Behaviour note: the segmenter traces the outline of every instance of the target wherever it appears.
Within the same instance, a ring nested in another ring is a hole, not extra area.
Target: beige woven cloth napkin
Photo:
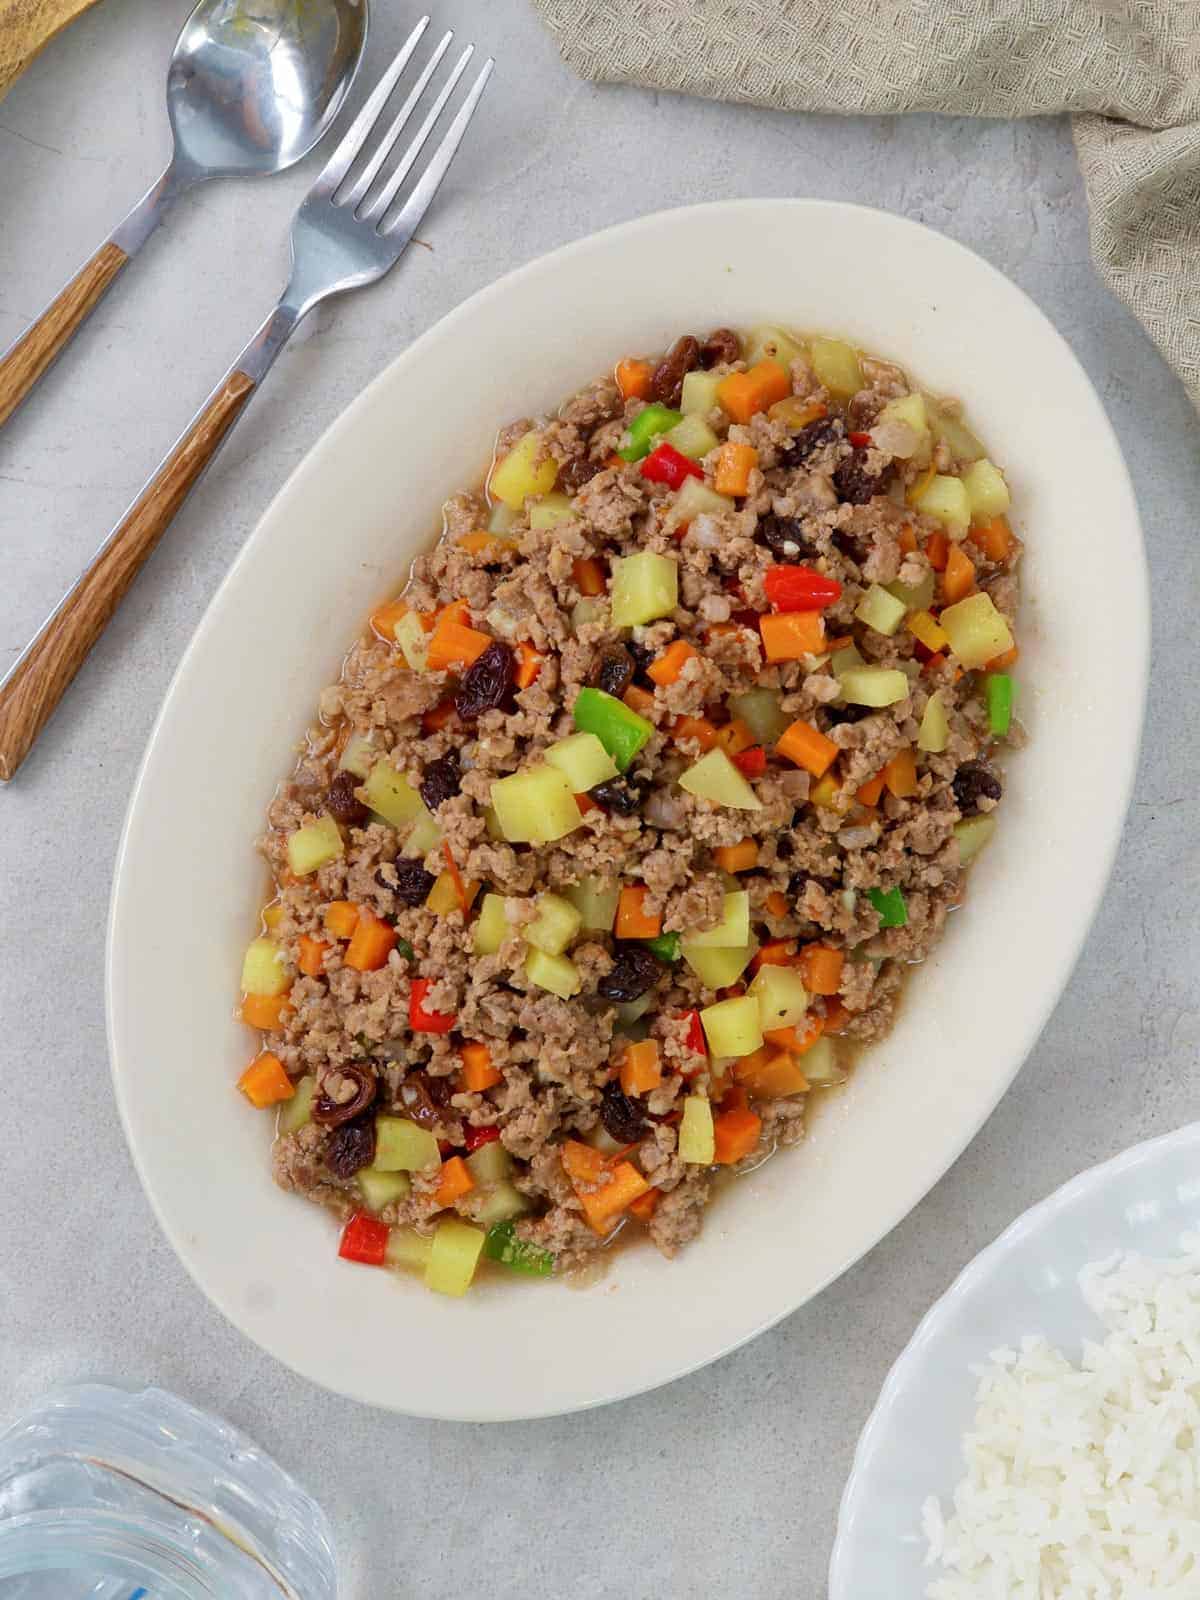
[[[1200,0],[620,0],[535,0],[569,64],[583,76],[802,111],[870,114],[925,111],[1008,118],[1069,111],[1089,202],[1092,251],[1101,277],[1137,314],[1200,407]]]
[[[46,44],[62,29],[93,4],[97,0],[0,0],[0,98]]]

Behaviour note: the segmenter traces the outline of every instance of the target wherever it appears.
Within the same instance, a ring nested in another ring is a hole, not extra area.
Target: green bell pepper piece
[[[415,957],[415,952],[411,943],[407,939],[399,938],[395,947],[403,959],[407,961],[412,961]]]
[[[520,1239],[515,1233],[515,1223],[512,1219],[494,1225],[487,1233],[483,1248],[483,1255],[525,1275],[545,1277],[553,1274],[555,1258],[551,1252]]]
[[[680,960],[681,935],[677,932],[669,932],[647,940],[641,941],[656,957],[665,962],[671,963]]]
[[[885,892],[877,888],[870,888],[867,892],[871,903],[879,914],[881,928],[904,927],[907,923],[907,908],[902,892],[897,886]]]
[[[637,462],[649,454],[656,438],[668,432],[683,420],[682,414],[659,403],[651,403],[633,421],[628,431],[628,443],[621,446],[617,453],[628,462]]]
[[[612,695],[588,685],[580,690],[574,704],[573,715],[576,728],[595,734],[622,773],[626,770],[638,752],[646,743],[654,731],[653,725]]]
[[[1000,672],[988,674],[986,680],[986,690],[990,732],[996,737],[1005,737],[1009,732],[1015,695],[1015,683],[1010,675]]]

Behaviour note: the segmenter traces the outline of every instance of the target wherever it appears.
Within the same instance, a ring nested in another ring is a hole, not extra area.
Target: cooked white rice
[[[974,1424],[962,1440],[966,1474],[955,1489],[949,1517],[932,1496],[922,1508],[929,1563],[942,1569],[926,1591],[931,1600],[1144,1600],[1200,1600],[1200,1237],[1182,1240],[1183,1256],[1163,1263],[1125,1254],[1090,1266],[1079,1276],[1082,1295],[1109,1331],[1101,1343],[1085,1343],[1079,1366],[1037,1335],[1023,1338],[1019,1352],[999,1349],[980,1370]]]

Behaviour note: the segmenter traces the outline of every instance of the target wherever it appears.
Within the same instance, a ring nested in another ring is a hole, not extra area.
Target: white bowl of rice
[[[975,1260],[926,1316],[890,1374],[861,1437],[842,1503],[830,1571],[829,1600],[1126,1600],[1200,1596],[1200,1126],[1199,1122],[1141,1145],[1081,1175],[1025,1214]]]

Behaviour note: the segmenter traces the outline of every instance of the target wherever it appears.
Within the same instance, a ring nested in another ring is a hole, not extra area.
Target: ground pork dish
[[[898,367],[834,340],[770,327],[679,337],[664,355],[629,355],[550,418],[525,418],[502,428],[484,485],[448,501],[441,539],[416,561],[400,596],[381,603],[321,702],[295,771],[274,797],[262,846],[275,886],[243,965],[241,1017],[265,1037],[238,1084],[254,1106],[279,1108],[273,1172],[280,1185],[330,1209],[343,1224],[340,1255],[355,1262],[415,1269],[440,1293],[464,1293],[482,1262],[535,1277],[581,1268],[616,1237],[646,1236],[668,1258],[694,1238],[722,1173],[743,1173],[802,1136],[808,1096],[843,1081],[852,1054],[888,1031],[905,969],[928,954],[964,893],[965,868],[991,834],[1003,788],[996,749],[1019,732],[1012,716],[1019,543],[1008,522],[1009,488],[954,404],[921,393]]]

